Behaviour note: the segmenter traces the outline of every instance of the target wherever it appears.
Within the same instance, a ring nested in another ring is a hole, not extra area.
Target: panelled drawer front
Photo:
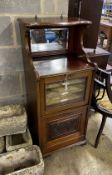
[[[68,110],[63,113],[57,114],[51,117],[48,116],[41,118],[42,127],[41,129],[43,134],[41,135],[42,137],[42,148],[43,152],[46,152],[51,151],[57,149],[57,147],[60,148],[64,146],[62,145],[67,145],[75,143],[81,140],[85,133],[86,117],[87,107],[82,107],[75,110]],[[43,137],[44,134],[44,139]]]
[[[92,75],[92,71],[88,70],[83,72],[73,74],[58,76],[53,77],[49,77],[40,81],[40,90],[41,98],[40,96],[41,104],[41,115],[45,115],[50,113],[54,113],[54,112],[73,107],[81,106],[87,104],[89,98],[91,85]]]
[[[77,114],[76,117],[73,113],[73,115],[69,116],[69,118],[65,118],[59,119],[49,122],[47,127],[48,129],[48,141],[53,141],[51,140],[57,139],[64,136],[74,133],[78,131],[79,131],[80,127],[80,114]]]

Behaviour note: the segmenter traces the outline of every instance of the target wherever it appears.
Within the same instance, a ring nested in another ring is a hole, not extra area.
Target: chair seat
[[[98,106],[99,105],[105,109],[106,110],[110,112],[112,112],[112,104],[109,99],[107,95],[107,93],[105,93],[105,95],[102,100],[96,101],[98,102]]]

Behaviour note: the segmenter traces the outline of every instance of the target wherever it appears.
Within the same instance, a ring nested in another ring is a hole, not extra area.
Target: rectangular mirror
[[[32,53],[39,52],[46,52],[62,50],[66,50],[68,46],[68,28],[50,28],[46,29],[36,29],[30,30],[30,37],[31,49]]]

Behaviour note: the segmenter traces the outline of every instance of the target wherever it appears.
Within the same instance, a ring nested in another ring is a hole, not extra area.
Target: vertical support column
[[[92,48],[96,49],[97,42],[98,38],[99,27],[100,23],[101,13],[103,4],[103,0],[82,0],[81,7],[81,9],[80,9],[79,8],[80,0],[69,0],[69,5],[68,16],[71,17],[78,17],[79,13],[79,10],[80,10],[80,17],[84,19],[86,19],[92,21],[92,25],[86,30],[84,37],[84,47],[88,48]]]

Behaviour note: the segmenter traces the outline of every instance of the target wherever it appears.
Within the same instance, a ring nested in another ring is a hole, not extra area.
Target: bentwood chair
[[[102,113],[102,121],[96,138],[94,147],[97,148],[97,147],[99,143],[100,137],[103,131],[107,117],[112,118],[112,91],[111,86],[112,88],[110,81],[111,83],[112,74],[112,70],[105,71],[99,68],[98,68],[96,72],[96,74],[94,82],[94,87],[92,101],[92,106],[95,110],[96,111],[100,113],[101,115]]]

